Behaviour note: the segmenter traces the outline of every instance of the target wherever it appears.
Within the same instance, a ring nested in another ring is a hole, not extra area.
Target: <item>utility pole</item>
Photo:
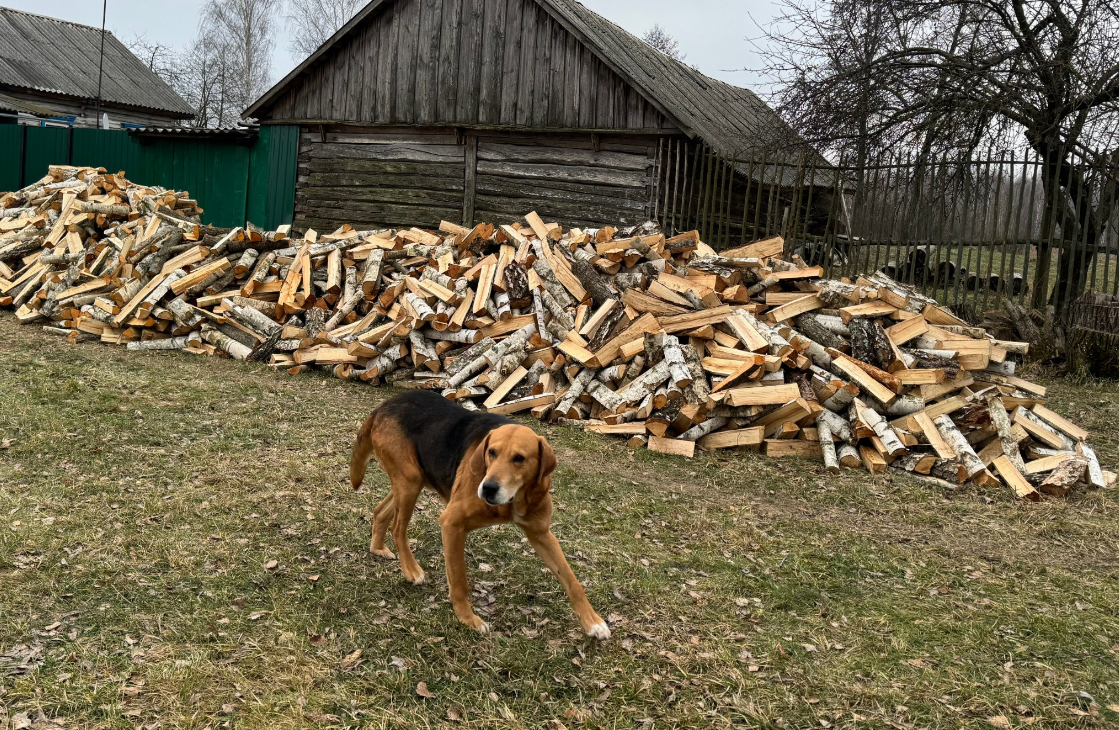
[[[107,0],[103,0],[103,14],[101,32],[100,54],[99,59],[98,84],[95,111],[97,128],[101,129],[101,99],[105,37],[105,30],[107,11]]]

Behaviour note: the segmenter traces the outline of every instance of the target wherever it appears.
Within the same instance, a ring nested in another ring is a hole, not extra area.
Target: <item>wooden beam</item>
[[[468,132],[465,139],[464,185],[463,210],[463,227],[474,227],[476,192],[477,164],[478,139],[476,135]]]

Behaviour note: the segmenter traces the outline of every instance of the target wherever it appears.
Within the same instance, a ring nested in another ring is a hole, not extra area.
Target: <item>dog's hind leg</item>
[[[373,513],[373,522],[371,540],[369,549],[371,553],[391,560],[397,557],[385,545],[385,537],[387,530],[393,519],[395,512],[395,505],[392,491],[378,504]]]
[[[393,538],[399,557],[401,569],[406,579],[416,585],[424,583],[426,579],[425,573],[414,557],[410,547],[407,534],[410,521],[416,502],[423,485],[422,478],[417,474],[414,479],[404,475],[398,475],[393,481],[394,506],[393,527]]]

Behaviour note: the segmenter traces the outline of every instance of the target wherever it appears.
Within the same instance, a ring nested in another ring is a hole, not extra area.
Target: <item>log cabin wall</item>
[[[305,125],[301,131],[295,214],[295,228],[329,230],[346,221],[362,228],[410,226],[437,227],[442,219],[469,225],[485,220],[500,224],[520,219],[530,210],[566,226],[637,224],[653,217],[656,197],[655,172],[660,135],[646,135],[510,132],[494,130],[449,130],[445,128],[411,128]]]

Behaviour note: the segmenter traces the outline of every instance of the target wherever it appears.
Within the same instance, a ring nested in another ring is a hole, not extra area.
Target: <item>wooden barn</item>
[[[727,237],[752,237],[747,224],[761,182],[766,168],[752,169],[738,162],[767,154],[770,165],[826,166],[753,92],[715,80],[658,52],[624,30],[572,0],[373,0],[322,46],[244,112],[264,124],[300,125],[295,227],[329,229],[344,221],[365,227],[412,225],[435,227],[443,219],[470,225],[480,221],[506,222],[532,211],[566,225],[636,224],[652,218],[690,225],[723,212]],[[722,185],[725,200],[713,198]]]

